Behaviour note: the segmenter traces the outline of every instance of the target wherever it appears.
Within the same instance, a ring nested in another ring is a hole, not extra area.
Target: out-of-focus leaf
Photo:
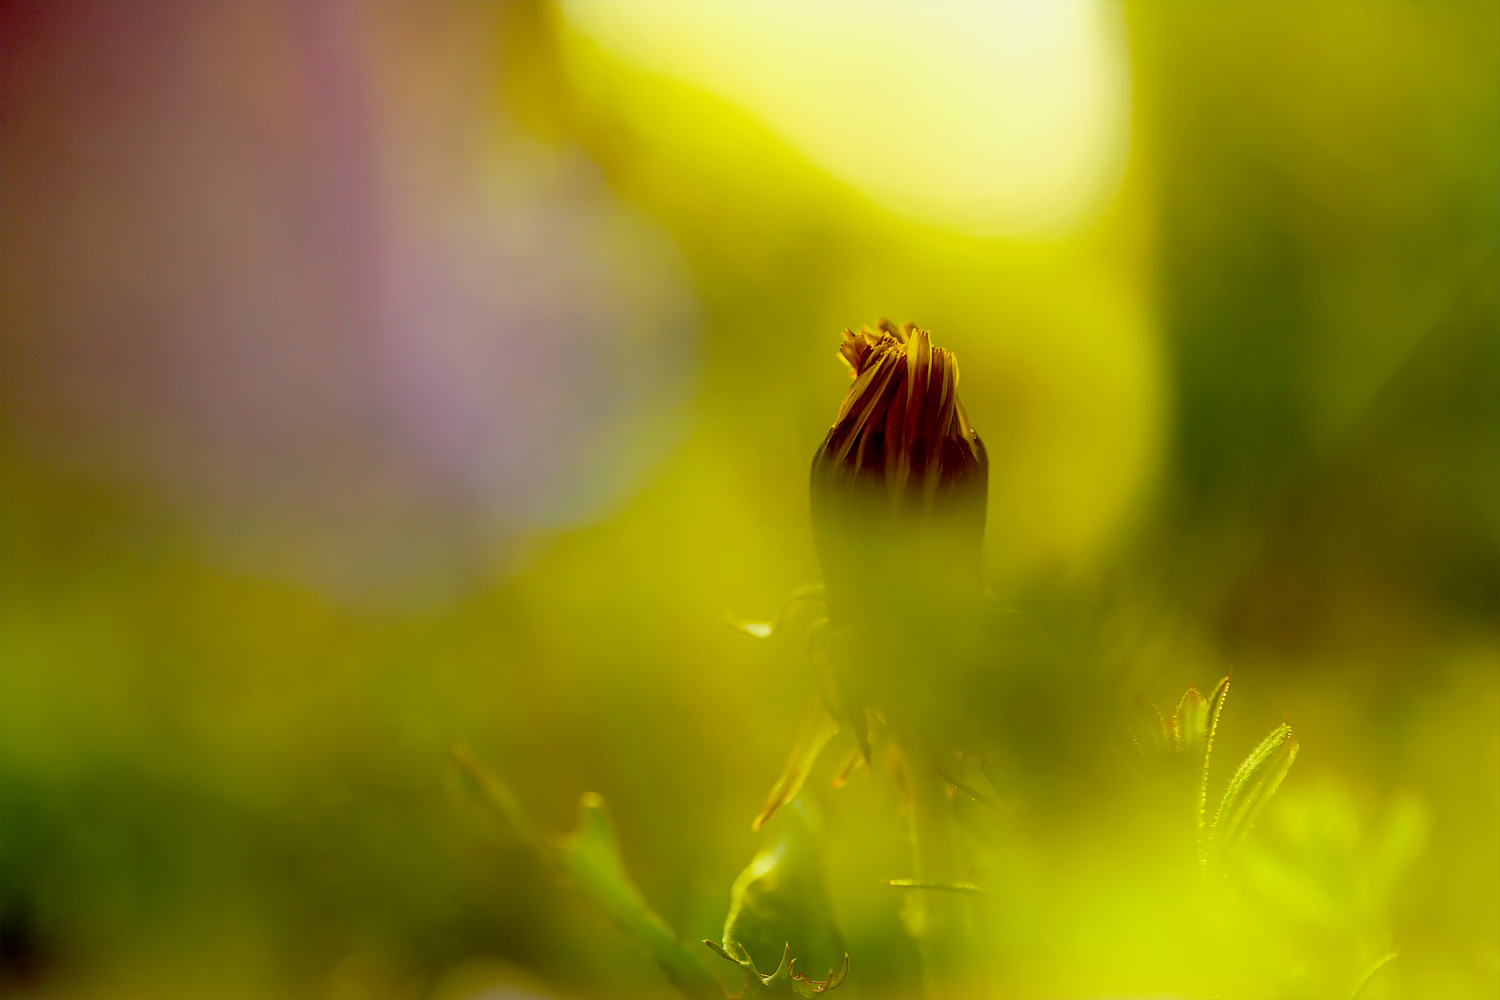
[[[847,971],[848,960],[832,914],[818,840],[805,805],[796,802],[777,822],[777,838],[757,854],[732,885],[722,944],[707,943],[715,952],[739,965],[746,978],[748,995],[813,995],[838,986]],[[820,982],[797,975],[793,953],[799,961],[829,964],[829,978]],[[772,974],[759,973],[756,956],[767,966],[781,956]],[[843,970],[835,973],[832,965],[844,954]]]
[[[933,882],[908,879],[884,879],[882,883],[896,888],[940,891],[984,896],[988,893],[980,886],[967,882]]]
[[[1377,960],[1365,974],[1350,994],[1350,1000],[1356,1000],[1376,975],[1398,956],[1398,951],[1392,950]]]
[[[771,622],[756,621],[741,619],[726,615],[725,622],[731,627],[757,638],[768,638],[775,632],[775,624]]]
[[[832,780],[833,787],[838,788],[846,784],[855,771],[862,765],[867,769],[869,768],[869,759],[863,747],[857,744],[851,750],[849,755]]]
[[[1173,731],[1177,751],[1193,755],[1201,755],[1205,747],[1210,715],[1210,704],[1191,684],[1180,701],[1173,719]]]
[[[841,689],[830,663],[827,643],[834,637],[829,628],[829,621],[825,618],[812,623],[807,634],[807,647],[818,685],[817,691],[827,710],[841,728],[846,728],[854,735],[858,753],[868,765],[871,758],[870,709],[860,698],[847,696]],[[840,785],[852,764],[848,764],[835,779],[835,786]]]
[[[974,784],[951,774],[946,769],[939,767],[938,772],[943,780],[975,801],[993,812],[1000,812],[999,806],[993,796],[979,788]]]
[[[536,850],[543,863],[554,869],[597,905],[626,936],[646,952],[686,997],[716,998],[723,995],[718,983],[708,971],[696,952],[688,949],[646,902],[624,868],[605,800],[597,794],[587,793],[581,797],[579,821],[574,831],[557,842],[540,832],[505,783],[482,766],[467,747],[455,746],[452,752],[470,786],[513,833]]]
[[[784,626],[792,611],[799,604],[813,602],[823,602],[825,591],[823,584],[811,584],[796,588],[783,604],[774,620],[769,622],[747,620],[727,615],[724,621],[731,627],[758,638],[769,638]]]
[[[1171,721],[1164,717],[1153,701],[1137,694],[1134,701],[1135,715],[1135,735],[1138,748],[1144,756],[1155,756],[1163,752],[1172,745],[1171,732]]]
[[[1428,840],[1432,820],[1430,809],[1421,798],[1410,792],[1397,793],[1388,804],[1386,813],[1375,843],[1370,863],[1370,876],[1373,886],[1383,893],[1388,893],[1411,863],[1420,856]]]
[[[783,806],[799,792],[823,748],[839,730],[839,724],[829,712],[821,696],[815,693],[811,698],[800,722],[783,772],[771,791],[764,807],[751,825],[757,831]]]
[[[1208,843],[1208,860],[1222,860],[1250,830],[1286,775],[1299,749],[1290,726],[1283,724],[1272,731],[1241,765],[1229,783],[1220,805]]]
[[[562,872],[590,897],[623,932],[645,950],[674,983],[688,996],[716,997],[720,994],[717,982],[709,975],[695,952],[689,950],[645,901],[625,870],[618,848],[610,815],[602,796],[587,792],[581,797],[578,827],[557,847],[558,864]]]
[[[459,772],[469,790],[476,795],[516,838],[534,849],[547,865],[553,863],[554,847],[534,824],[508,786],[480,763],[467,746],[457,743],[449,751],[460,767]]]

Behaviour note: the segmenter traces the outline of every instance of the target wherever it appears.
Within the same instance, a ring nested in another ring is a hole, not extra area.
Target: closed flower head
[[[928,597],[978,593],[989,465],[984,447],[969,421],[958,395],[959,370],[953,354],[932,345],[929,333],[909,323],[899,328],[882,319],[874,330],[844,331],[840,352],[854,380],[811,466],[811,504],[815,536],[828,584],[831,616],[848,617],[864,609],[880,613],[892,603],[908,605]]]

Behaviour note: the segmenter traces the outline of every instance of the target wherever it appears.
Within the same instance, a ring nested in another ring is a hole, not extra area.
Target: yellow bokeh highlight
[[[745,109],[821,168],[899,214],[975,235],[1053,235],[1074,228],[1112,192],[1122,172],[1129,135],[1128,65],[1116,8],[1097,2],[923,3],[564,2],[563,13],[572,26],[631,63],[713,93]]]

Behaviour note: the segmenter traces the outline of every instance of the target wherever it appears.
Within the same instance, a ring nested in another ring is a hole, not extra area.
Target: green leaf
[[[803,962],[832,966],[843,952],[842,939],[835,922],[828,894],[820,843],[807,806],[799,800],[781,814],[775,826],[776,838],[758,853],[736,879],[730,891],[730,905],[723,929],[723,944],[728,951],[743,948],[769,965],[787,944],[792,945],[793,955]]]
[[[1172,724],[1148,698],[1138,694],[1134,698],[1135,716],[1135,731],[1137,746],[1143,756],[1154,757],[1163,752],[1172,744]]]
[[[795,607],[802,603],[825,602],[825,587],[821,584],[809,584],[798,588],[786,599],[774,620],[770,622],[755,621],[742,619],[732,616],[726,616],[725,621],[729,626],[757,638],[770,638],[784,625]]]
[[[775,623],[742,619],[733,616],[725,615],[725,623],[735,629],[757,638],[768,638],[772,636],[776,629]]]
[[[1178,751],[1196,756],[1202,754],[1206,742],[1210,713],[1210,703],[1191,684],[1180,701],[1173,718],[1174,745]]]
[[[856,742],[845,761],[836,773],[832,781],[832,786],[838,788],[847,783],[857,769],[862,766],[868,770],[870,763],[865,748],[860,742]]]
[[[954,776],[946,768],[940,767],[936,769],[940,777],[946,782],[992,812],[999,814],[1001,810],[994,797],[979,788],[974,784]]]
[[[471,794],[476,795],[501,822],[512,835],[536,851],[546,864],[553,863],[553,846],[534,824],[507,785],[481,765],[468,746],[456,744],[450,748],[450,754],[460,766],[459,772]]]
[[[1398,950],[1392,950],[1377,960],[1365,974],[1350,994],[1350,1000],[1356,1000],[1378,973],[1399,955]]]
[[[784,946],[780,961],[773,973],[767,974],[758,973],[753,961],[743,949],[738,949],[739,957],[731,954],[712,940],[704,939],[703,943],[720,956],[740,967],[745,976],[746,988],[735,1000],[747,998],[793,997],[812,998],[839,987],[848,975],[849,956],[845,953],[840,969],[831,972],[826,980],[814,980],[796,973],[796,959],[790,959],[790,945]]]
[[[1198,830],[1200,841],[1206,834],[1205,821],[1207,790],[1213,742],[1219,720],[1228,692],[1232,675],[1227,675],[1215,685],[1207,699],[1208,713],[1203,749],[1203,756],[1196,811]]]
[[[581,799],[577,828],[557,846],[558,868],[595,903],[625,935],[642,947],[683,993],[689,996],[715,997],[721,994],[716,981],[709,975],[695,952],[690,952],[646,902],[626,871],[617,845],[613,824],[603,797],[587,792]]]
[[[1208,860],[1218,861],[1226,857],[1250,830],[1286,775],[1299,749],[1290,726],[1283,724],[1272,731],[1240,766],[1230,781],[1220,805],[1208,844]]]
[[[719,998],[723,992],[695,951],[688,949],[646,902],[624,868],[605,800],[596,794],[587,792],[581,799],[579,820],[574,832],[558,841],[546,836],[537,828],[506,784],[482,766],[469,749],[458,744],[451,752],[469,786],[513,834],[533,848],[543,863],[561,875],[598,906],[625,935],[648,954],[685,996],[696,998]]]
[[[781,813],[776,825],[777,837],[754,857],[733,883],[722,945],[706,942],[716,953],[740,966],[747,983],[747,996],[793,995],[810,996],[837,987],[847,973],[848,959],[832,915],[818,839],[805,805],[799,801]],[[829,967],[829,977],[819,982],[796,974],[796,961]],[[765,975],[757,970],[757,957],[765,967],[775,962],[774,972]],[[842,954],[842,972],[832,969]]]
[[[988,893],[980,886],[967,882],[932,882],[908,879],[884,879],[882,883],[897,888],[940,891],[983,896]]]
[[[762,810],[752,824],[752,829],[759,831],[773,815],[799,792],[822,750],[839,730],[839,724],[828,711],[821,696],[813,694],[800,722],[782,774],[772,789]]]

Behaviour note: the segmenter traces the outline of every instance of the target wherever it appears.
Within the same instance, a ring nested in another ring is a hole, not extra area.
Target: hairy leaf
[[[1180,701],[1173,719],[1174,744],[1178,751],[1195,756],[1201,755],[1206,744],[1210,713],[1210,703],[1190,685]]]
[[[1134,702],[1135,714],[1135,730],[1137,746],[1143,756],[1154,757],[1163,752],[1172,744],[1172,723],[1160,711],[1154,703],[1144,696],[1136,695]]]
[[[1287,773],[1298,751],[1298,745],[1289,726],[1284,724],[1272,731],[1239,767],[1229,784],[1220,805],[1208,846],[1209,860],[1222,860],[1250,830]]]
[[[1200,840],[1206,835],[1205,821],[1207,790],[1214,737],[1230,685],[1231,675],[1226,675],[1213,688],[1207,699],[1208,710],[1199,788],[1196,806],[1197,822]]]

